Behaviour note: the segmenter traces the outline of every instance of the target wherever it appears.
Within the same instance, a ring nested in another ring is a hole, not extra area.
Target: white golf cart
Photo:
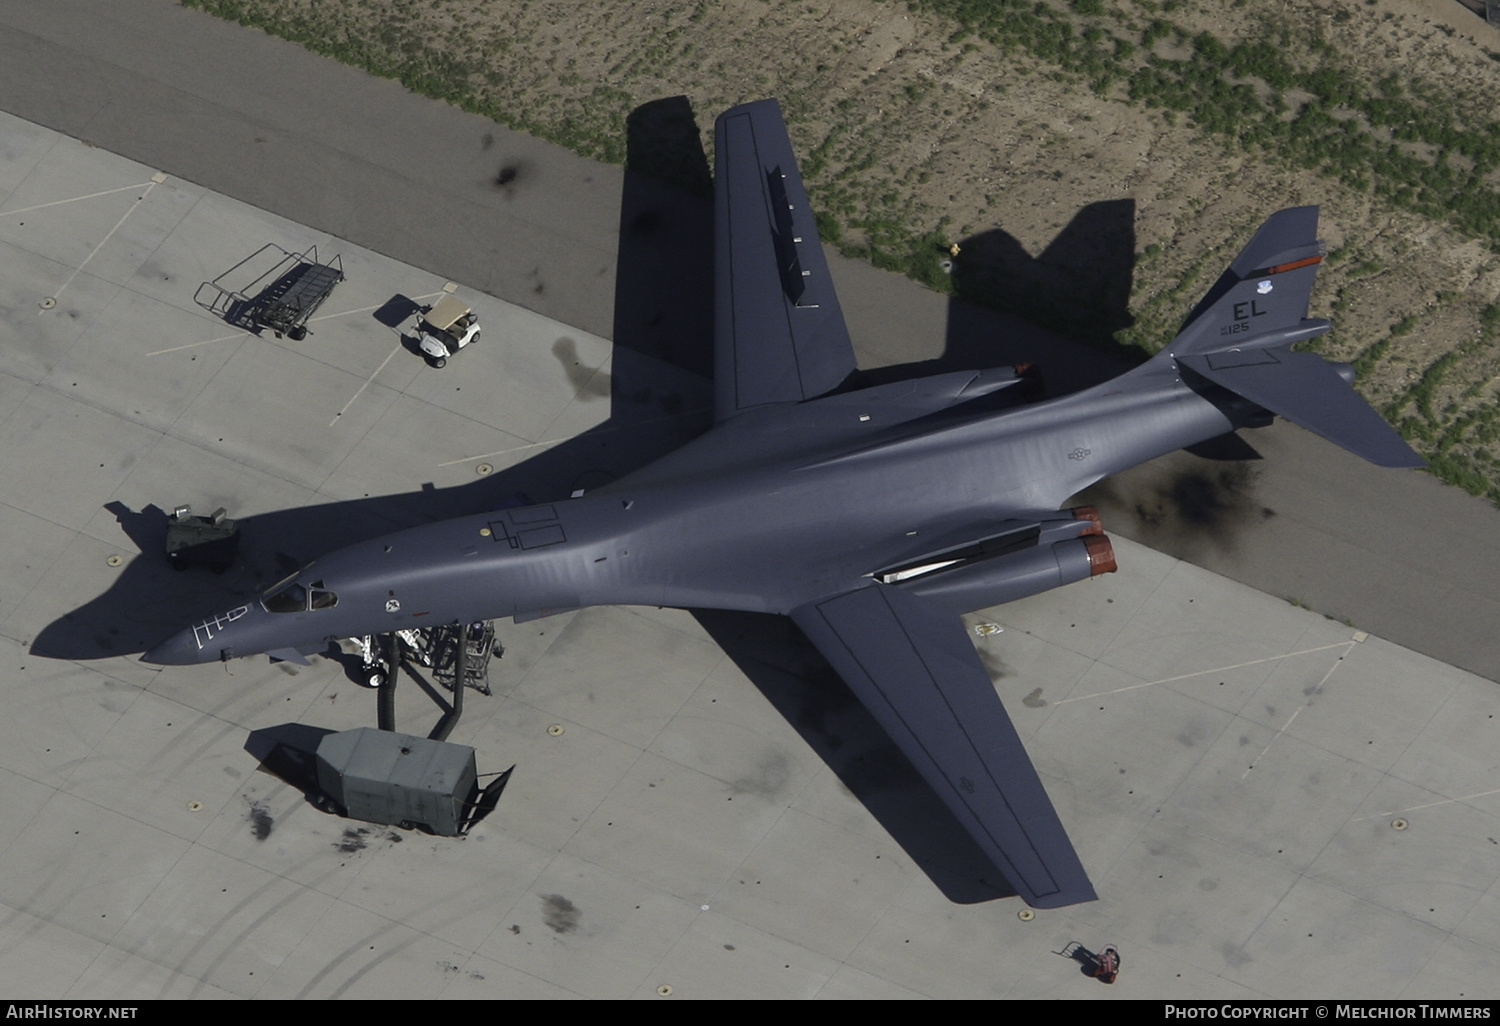
[[[480,337],[480,328],[476,316],[466,304],[453,295],[446,295],[438,303],[424,311],[417,325],[417,336],[420,349],[432,367],[443,368],[450,357],[466,346],[478,341]]]

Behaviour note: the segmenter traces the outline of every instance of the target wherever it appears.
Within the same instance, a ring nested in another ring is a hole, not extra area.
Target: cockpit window
[[[263,594],[262,603],[267,611],[275,613],[304,612],[310,609],[315,610],[328,609],[337,606],[337,594],[327,589],[322,579],[313,582],[308,586],[303,586],[296,578],[304,571],[299,571],[274,585]]]
[[[281,613],[305,611],[308,607],[308,590],[294,581],[283,582],[268,591],[262,601],[266,610],[273,613]]]

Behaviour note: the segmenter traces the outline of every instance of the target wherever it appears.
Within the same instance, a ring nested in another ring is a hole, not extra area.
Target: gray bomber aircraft
[[[1267,220],[1159,355],[1114,380],[1069,396],[1034,402],[1023,373],[1011,368],[948,373],[851,391],[839,389],[855,369],[854,356],[779,106],[770,99],[727,110],[716,125],[715,428],[660,461],[582,497],[433,523],[349,547],[319,559],[260,596],[181,631],[145,653],[149,663],[190,664],[265,653],[288,659],[323,650],[335,639],[506,616],[521,621],[590,605],[627,604],[757,611],[789,615],[828,660],[1028,904],[1051,908],[1094,899],[1095,892],[959,616],[1116,569],[1112,549],[1092,509],[1059,510],[1066,498],[1111,473],[1279,414],[1382,466],[1415,468],[1424,462],[1350,387],[1353,369],[1292,348],[1329,330],[1329,321],[1307,318],[1309,295],[1322,254],[1315,206],[1283,210]]]

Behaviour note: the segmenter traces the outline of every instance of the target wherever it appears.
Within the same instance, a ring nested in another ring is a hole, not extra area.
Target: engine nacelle
[[[988,560],[948,568],[899,582],[895,586],[933,600],[961,613],[1010,602],[1067,584],[1117,570],[1117,563],[1110,540],[1103,533],[1091,533],[1051,544],[1041,544],[1027,550]]]

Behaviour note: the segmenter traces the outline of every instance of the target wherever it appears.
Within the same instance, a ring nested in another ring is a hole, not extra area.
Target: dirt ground
[[[1461,471],[1476,471],[1489,488],[1500,476],[1499,418],[1491,419],[1500,374],[1500,330],[1486,330],[1480,316],[1500,299],[1500,239],[1475,239],[1319,174],[1230,149],[1178,118],[1128,102],[1122,85],[1100,96],[1034,56],[955,35],[955,25],[888,0],[811,0],[807,2],[619,0],[598,7],[542,0],[219,0],[220,8],[359,63],[384,46],[402,64],[403,79],[467,83],[463,99],[513,125],[607,159],[622,160],[625,117],[640,104],[665,97],[687,97],[711,155],[713,118],[727,106],[768,95],[780,98],[827,238],[898,267],[917,238],[936,261],[951,241],[962,245],[954,280],[1066,328],[1074,305],[1081,328],[1153,351],[1268,213],[1288,205],[1319,204],[1329,250],[1311,311],[1336,323],[1320,350],[1332,358],[1360,361],[1361,389],[1429,453],[1442,449]],[[1500,89],[1500,33],[1456,0],[1281,0],[1278,16],[1333,43],[1367,82],[1393,72],[1441,83],[1479,120],[1494,118]],[[1255,4],[1118,0],[1120,9],[1170,10],[1173,22],[1232,41]]]

